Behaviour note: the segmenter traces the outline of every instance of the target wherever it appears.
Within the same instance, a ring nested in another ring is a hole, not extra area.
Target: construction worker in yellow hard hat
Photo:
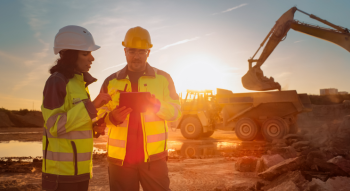
[[[111,75],[104,82],[101,89],[101,93],[107,93],[111,96],[113,101],[106,104],[98,110],[98,117],[103,116],[107,113],[105,120],[106,124],[109,129],[107,146],[109,167],[109,181],[111,191],[121,190],[138,191],[140,183],[144,191],[169,190],[170,180],[168,176],[167,160],[168,152],[168,132],[167,121],[176,121],[181,115],[179,98],[176,92],[173,80],[169,74],[152,66],[147,62],[152,46],[151,39],[149,33],[146,29],[139,27],[135,27],[128,30],[122,43],[127,61],[127,65],[122,69]],[[143,111],[134,108],[118,107],[123,104],[120,100],[120,96],[127,93],[142,95],[148,92],[152,95],[148,99],[148,108]]]
[[[44,119],[43,148],[42,183],[42,190],[48,190],[71,191],[87,191],[92,174],[93,129],[93,122],[97,115],[97,108],[106,102],[112,100],[108,94],[101,94],[91,103],[88,85],[96,81],[88,72],[94,59],[91,52],[101,48],[96,45],[90,32],[86,29],[80,26],[70,25],[60,29],[55,38],[54,45],[54,53],[60,55],[55,64],[50,70],[51,75],[46,82],[43,93],[43,102],[41,108]]]

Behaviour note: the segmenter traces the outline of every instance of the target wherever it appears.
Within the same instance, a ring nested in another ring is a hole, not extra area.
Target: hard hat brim
[[[76,48],[76,49],[61,47],[54,47],[54,54],[56,55],[62,50],[66,50],[64,49],[70,50],[68,49],[73,50],[88,51],[94,51],[100,49],[98,48],[102,48],[101,47],[97,45],[92,45],[94,46],[91,46],[86,49],[82,49]]]

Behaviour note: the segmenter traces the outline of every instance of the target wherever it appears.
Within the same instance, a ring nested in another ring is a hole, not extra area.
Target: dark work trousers
[[[89,180],[87,180],[87,181],[71,183],[58,183],[57,187],[58,188],[53,190],[55,191],[88,191],[89,184]],[[48,190],[46,191],[50,191],[52,190]]]
[[[168,170],[167,163],[165,158],[159,160],[153,161],[149,163],[142,162],[135,164],[129,164],[125,162],[123,166],[119,166],[109,163],[109,182],[111,191],[139,191],[139,186],[140,182],[144,191],[170,191],[169,184],[170,186],[170,180],[168,176]]]

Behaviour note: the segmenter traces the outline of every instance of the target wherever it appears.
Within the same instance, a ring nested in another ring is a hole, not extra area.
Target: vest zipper
[[[77,155],[77,149],[74,141],[71,141],[71,143],[73,150],[74,155],[73,160],[75,170],[74,175],[77,175],[78,174],[78,170]]]
[[[45,162],[45,173],[46,171],[46,163],[47,159],[46,161],[47,155],[47,151],[49,143],[47,136],[47,132],[45,128],[46,145],[45,143],[45,151],[44,155],[46,156],[44,156]]]

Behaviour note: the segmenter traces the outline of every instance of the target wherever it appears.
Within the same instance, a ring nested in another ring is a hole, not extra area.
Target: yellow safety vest
[[[63,74],[56,72],[49,77],[45,84],[43,102],[41,109],[45,121],[43,139],[43,163],[42,167],[43,177],[43,181],[54,182],[78,182],[88,180],[92,177],[92,158],[93,144],[92,121],[98,114],[90,99],[89,93],[87,85],[97,80],[87,73],[77,74],[71,79],[67,79]]]
[[[174,121],[180,118],[181,114],[179,98],[172,79],[169,74],[161,70],[152,67],[147,63],[146,72],[139,78],[138,85],[138,92],[149,92],[154,95],[161,103],[159,111],[155,113],[151,111],[147,111],[141,114],[141,120],[143,133],[144,147],[144,162],[148,162],[160,159],[168,156],[167,148],[168,132],[167,121]],[[104,82],[101,89],[101,92],[109,94],[112,98],[110,102],[98,109],[98,118],[102,117],[107,113],[105,120],[106,124],[109,129],[108,134],[107,153],[108,151],[108,161],[114,164],[122,166],[126,153],[127,135],[128,133],[129,115],[122,124],[116,125],[111,122],[109,114],[114,109],[119,106],[119,100],[120,92],[125,90],[123,89],[127,87],[126,92],[132,92],[131,83],[127,75],[127,65],[126,67],[108,77]]]

